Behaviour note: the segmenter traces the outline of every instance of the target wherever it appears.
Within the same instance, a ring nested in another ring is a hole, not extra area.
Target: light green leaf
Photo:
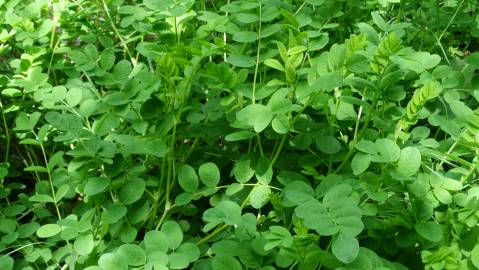
[[[243,131],[239,131],[231,133],[225,136],[225,140],[228,141],[235,141],[246,140],[251,138],[255,136],[255,133],[248,130],[241,130]]]
[[[341,149],[341,145],[337,139],[335,137],[327,135],[324,135],[319,137],[316,141],[316,145],[319,149],[322,152],[330,155],[338,153]]]
[[[169,248],[173,250],[177,248],[182,242],[183,240],[183,233],[181,229],[181,228],[177,222],[170,220],[171,221],[167,221],[162,225],[161,230],[168,238],[168,244]]]
[[[356,149],[362,152],[367,153],[372,155],[376,155],[378,151],[376,144],[374,142],[367,140],[360,140],[355,146]]]
[[[221,201],[213,208],[207,209],[203,214],[203,220],[209,223],[205,227],[205,232],[212,228],[221,223],[225,223],[227,225],[236,225],[240,224],[241,220],[241,210],[240,206],[236,203],[232,201]]]
[[[269,200],[269,196],[271,193],[271,189],[267,186],[261,185],[257,185],[252,189],[250,197],[250,203],[253,208],[259,209],[265,205]]]
[[[343,233],[339,233],[333,240],[332,247],[332,252],[335,257],[340,261],[344,263],[349,263],[355,260],[359,253],[359,245],[358,240],[354,237]]]
[[[380,154],[380,158],[378,159],[373,160],[373,161],[380,162],[388,163],[397,161],[399,159],[400,155],[400,149],[395,142],[390,139],[386,138],[381,138],[383,139],[378,139],[376,142],[376,146]]]
[[[92,196],[98,194],[102,192],[108,187],[110,183],[110,179],[103,177],[91,177],[86,184],[84,188],[84,193],[88,196]]]
[[[82,89],[80,88],[73,88],[69,90],[66,95],[66,102],[67,102],[69,106],[73,107],[79,104],[82,100]]]
[[[187,255],[179,253],[171,253],[169,256],[169,269],[183,269],[187,268],[189,264],[189,260]]]
[[[118,253],[124,258],[128,265],[133,266],[140,266],[146,263],[146,256],[145,252],[140,246],[132,244],[125,244],[121,246],[120,246],[118,250]]]
[[[179,254],[183,254],[187,257],[189,262],[192,263],[196,261],[197,261],[200,256],[200,251],[197,245],[193,243],[185,243],[178,247],[179,248],[175,251]]]
[[[266,59],[264,62],[265,65],[277,70],[282,71],[284,72],[285,70],[283,66],[278,60],[274,59]]]
[[[369,166],[371,161],[371,157],[369,154],[358,152],[354,157],[351,162],[351,166],[354,175],[359,175],[365,171],[366,171]]]
[[[99,258],[98,262],[99,266],[103,268],[105,270],[127,270],[128,266],[124,257],[119,254],[113,253],[105,253]]]
[[[248,159],[243,159],[237,162],[236,162],[233,168],[233,173],[235,177],[236,180],[240,183],[245,183],[249,181],[254,175],[254,171],[250,164],[252,162]]]
[[[54,200],[50,195],[44,194],[35,194],[29,198],[29,201],[36,202],[42,202],[46,203],[49,202],[53,203],[54,201]]]
[[[220,172],[218,168],[215,163],[209,162],[204,164],[203,164],[199,167],[198,172],[200,179],[205,186],[210,187],[214,187],[219,183],[220,179]]]
[[[118,196],[120,200],[123,204],[128,205],[133,203],[139,200],[142,196],[145,190],[145,181],[142,179],[135,179],[137,180],[132,180],[128,181],[126,185],[122,187],[122,188],[119,193]]]
[[[246,68],[254,66],[256,63],[256,62],[255,58],[250,56],[244,55],[235,55],[231,54],[227,59],[227,63],[228,61],[231,65],[243,68]]]
[[[290,126],[289,125],[289,120],[286,115],[282,114],[278,115],[276,115],[272,121],[272,126],[273,130],[279,134],[286,134],[289,130]]]
[[[479,268],[479,245],[476,245],[471,252],[470,257],[472,264],[477,268]]]
[[[212,260],[212,269],[215,270],[242,270],[241,264],[234,258],[229,256],[221,255],[216,255]]]
[[[265,129],[270,123],[273,118],[274,114],[269,108],[264,105],[260,104],[251,104],[239,111],[236,116],[238,120],[249,125],[249,126],[253,127],[255,132],[259,133]]]
[[[101,53],[100,58],[99,64],[102,69],[107,71],[111,69],[114,65],[115,61],[116,57],[115,59],[114,49],[108,48],[110,49],[106,49]]]
[[[44,225],[39,228],[38,229],[36,233],[38,237],[43,238],[48,238],[57,235],[63,229],[57,224],[47,224],[45,225]]]
[[[4,255],[0,256],[0,269],[5,270],[12,270],[14,265],[14,259],[8,255]]]
[[[165,252],[167,251],[169,246],[169,242],[168,235],[161,231],[150,231],[145,234],[144,241],[145,246],[148,254],[154,251],[158,251]]]
[[[414,227],[416,231],[419,235],[427,240],[434,242],[438,242],[442,239],[443,235],[443,232],[441,226],[435,222],[431,221],[427,222],[422,222],[416,223]]]
[[[403,174],[407,176],[412,176],[416,174],[419,169],[421,165],[421,154],[419,150],[417,148],[413,147],[407,147],[403,149],[402,148],[398,162],[398,170]]]
[[[233,34],[233,40],[240,43],[249,43],[254,41],[257,40],[258,36],[259,35],[255,32],[249,31],[240,31]]]
[[[180,187],[184,190],[188,192],[194,192],[198,189],[199,183],[198,177],[194,169],[194,168],[189,165],[184,165],[179,168],[178,173],[178,180]]]
[[[86,256],[91,253],[94,247],[94,243],[93,236],[90,232],[90,234],[85,234],[78,236],[75,240],[74,244],[74,248],[77,253],[82,256]]]

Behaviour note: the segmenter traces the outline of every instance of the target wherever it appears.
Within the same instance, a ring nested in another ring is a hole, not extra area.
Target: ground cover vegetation
[[[226,270],[257,269],[391,269],[479,269],[479,187],[477,183],[479,160],[479,3],[475,0],[309,0],[303,1],[289,0],[199,0],[0,0],[0,122],[0,269],[107,269],[203,269]]]

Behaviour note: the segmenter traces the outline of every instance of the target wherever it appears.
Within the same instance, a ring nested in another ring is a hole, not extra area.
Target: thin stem
[[[466,0],[462,0],[459,5],[455,12],[449,21],[447,25],[443,30],[441,34],[438,39],[438,41],[442,40],[443,37],[446,32],[456,17],[458,13],[465,1]]]
[[[463,176],[460,180],[461,184],[464,184],[467,179],[468,181],[468,179],[474,172],[475,171],[476,171],[479,166],[479,159],[470,169],[467,174]]]
[[[222,231],[228,227],[228,225],[224,224],[223,225],[214,230],[214,231],[203,238],[196,242],[197,245],[199,245],[205,242]]]
[[[10,145],[11,141],[10,132],[8,126],[3,108],[3,104],[0,100],[0,108],[2,116],[2,120],[3,122],[6,140],[6,146],[4,160],[6,162],[8,162],[9,157]]]
[[[62,218],[58,205],[54,188],[53,181],[51,174],[50,168],[48,164],[48,160],[46,154],[46,152],[42,143],[40,143],[40,145],[41,151],[44,159],[46,170],[47,168],[47,173],[50,187],[55,208],[58,218],[61,222]]]
[[[112,19],[107,5],[105,1],[106,0],[101,0],[103,8],[104,11],[115,34],[119,39],[121,43],[121,44],[131,61],[134,67],[135,65],[136,67],[136,62],[129,50],[123,38],[116,27],[116,26]]]
[[[259,67],[260,50],[261,44],[261,37],[262,25],[261,21],[262,13],[262,8],[261,1],[258,1],[259,5],[259,15],[260,21],[259,19],[258,36],[258,43],[257,48],[256,61],[254,75],[253,81],[252,98],[252,104],[255,104],[256,94],[256,86],[257,78]]]

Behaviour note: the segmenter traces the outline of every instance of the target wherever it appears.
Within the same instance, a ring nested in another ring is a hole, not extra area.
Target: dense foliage
[[[479,108],[479,4],[477,0],[227,0],[0,0],[0,90],[1,128],[0,141],[0,269],[107,269],[203,269],[226,270],[257,269],[382,269],[479,269]]]

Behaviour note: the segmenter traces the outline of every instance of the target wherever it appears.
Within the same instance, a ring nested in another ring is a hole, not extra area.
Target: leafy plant
[[[479,137],[479,53],[477,49],[479,33],[479,7],[476,1],[417,1],[381,0],[375,1],[271,0],[211,1],[57,0],[0,0],[0,98],[1,126],[0,199],[0,269],[217,269],[479,269],[479,190],[477,186]]]

